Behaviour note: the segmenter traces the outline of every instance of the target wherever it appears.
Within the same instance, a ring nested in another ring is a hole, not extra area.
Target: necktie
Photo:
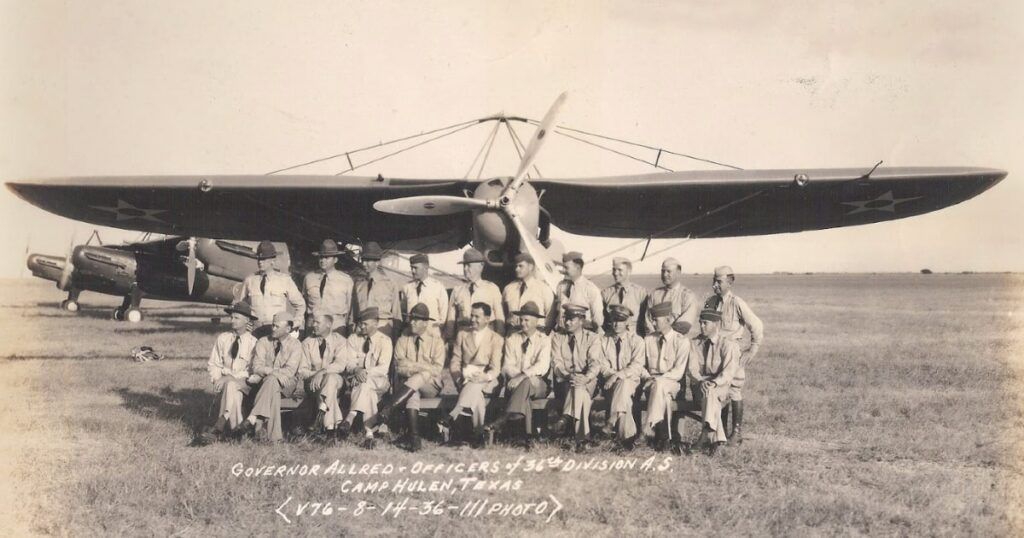
[[[658,346],[659,354],[660,354],[666,341],[665,337],[664,336],[660,336],[658,342]]]
[[[274,346],[275,351],[275,355],[279,354],[282,348],[282,345],[280,341],[278,340],[279,341],[275,341],[275,348]]]
[[[263,274],[261,278],[260,289],[260,293],[263,295],[267,294],[266,293],[266,287],[268,276],[267,274]]]
[[[664,366],[663,364],[664,356],[662,352],[666,340],[664,336],[661,336],[658,341],[658,351],[659,349],[658,365],[659,373],[664,373]]]
[[[471,282],[469,286],[469,291],[471,298],[475,291],[475,283],[473,283]]]
[[[416,286],[416,288],[417,298],[421,295],[424,284],[422,281],[419,281]]]
[[[422,339],[421,337],[417,336],[415,340],[415,354],[418,359]]]
[[[624,286],[620,285],[618,287],[618,304],[623,304],[624,300],[625,290]]]
[[[524,338],[521,348],[524,355],[527,353],[530,343],[530,342],[529,338]]]
[[[574,282],[570,280],[568,281],[567,282],[566,291],[565,295],[568,297],[571,297],[573,288],[574,286]]]
[[[239,350],[240,346],[240,337],[237,333],[232,344],[229,351],[231,359],[234,359],[238,357]]]
[[[374,281],[373,278],[368,278],[367,289],[367,293],[368,297],[372,289]]]
[[[621,353],[621,345],[622,343],[621,338],[616,338],[615,342],[616,356],[616,369],[620,369],[621,365],[620,357]]]
[[[319,351],[321,359],[323,360],[327,345],[326,339],[322,338],[320,340],[319,347]]]
[[[324,273],[321,279],[319,287],[320,297],[323,298],[324,293],[327,280],[327,273]]]
[[[525,281],[521,281],[519,288],[519,290],[520,300],[525,294],[525,290],[526,292],[527,285]]]
[[[708,358],[712,343],[710,339],[706,339],[704,343],[704,347],[703,352],[705,358]]]
[[[576,345],[576,339],[575,335],[570,335],[569,338],[568,344],[570,351],[570,353],[574,353]]]
[[[368,337],[364,337],[364,344],[363,342],[362,350],[364,354],[369,353],[370,349],[370,338]]]

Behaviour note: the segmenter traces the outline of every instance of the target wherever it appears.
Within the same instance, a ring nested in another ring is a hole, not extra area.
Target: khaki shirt
[[[353,279],[349,275],[335,269],[331,269],[325,273],[318,271],[307,273],[303,281],[303,292],[307,306],[306,314],[311,314],[317,311],[331,315],[334,319],[334,327],[347,326],[352,306],[352,298],[354,286]],[[320,291],[322,282],[325,277],[327,282],[323,282],[323,295]]]
[[[454,288],[451,293],[446,320],[446,328],[445,333],[450,339],[459,331],[459,323],[468,323],[472,304],[479,302],[488,304],[492,311],[492,320],[490,326],[493,330],[503,334],[504,330],[505,313],[502,304],[501,292],[494,283],[482,279],[474,283],[466,283]],[[474,289],[470,291],[471,284]]]
[[[718,306],[718,310],[722,315],[719,334],[724,337],[740,343],[743,336],[743,329],[746,328],[750,335],[750,345],[747,352],[751,358],[756,354],[763,340],[763,323],[744,300],[729,291],[721,299]]]
[[[446,354],[446,346],[441,336],[428,330],[420,336],[407,332],[398,339],[395,349],[396,372],[400,377],[407,378],[421,372],[426,373],[435,378],[441,374],[445,364]],[[419,345],[416,344],[418,338],[420,340]]]
[[[581,275],[577,280],[571,281],[567,279],[560,282],[556,291],[558,302],[556,309],[558,317],[557,324],[558,328],[564,328],[564,318],[560,316],[563,297],[568,296],[568,303],[587,306],[586,320],[595,323],[598,331],[604,324],[604,307],[600,290],[592,281]],[[573,285],[569,290],[570,281]]]
[[[355,283],[355,290],[352,308],[352,319],[361,311],[370,307],[378,307],[380,320],[400,319],[399,300],[399,287],[380,269]]]
[[[529,376],[538,376],[542,378],[547,378],[551,367],[551,346],[550,337],[539,331],[528,337],[520,330],[506,337],[504,347],[504,363],[502,372],[510,379],[522,374]],[[531,341],[524,354],[522,346],[526,340]]]
[[[348,341],[353,358],[346,369],[346,373],[352,373],[359,368],[365,369],[370,377],[378,377],[387,379],[393,356],[393,347],[392,340],[386,335],[378,330],[368,337],[353,334],[348,337]],[[368,346],[366,339],[369,339]]]
[[[447,318],[449,298],[445,287],[437,280],[428,276],[422,283],[414,279],[404,285],[400,293],[400,299],[402,318],[404,322],[408,322],[410,310],[418,303],[426,304],[430,313],[430,317],[433,318],[432,325],[443,325]]]
[[[247,378],[252,372],[253,351],[257,340],[251,333],[245,332],[239,335],[233,331],[228,331],[219,334],[216,339],[208,363],[208,370],[212,382],[216,383],[223,375],[231,375],[237,378]],[[232,359],[231,350],[237,337],[239,342],[237,356]],[[231,373],[227,374],[222,370],[227,367]]]
[[[556,382],[569,379],[573,374],[584,374],[589,382],[596,380],[602,368],[603,362],[599,336],[592,332],[584,330],[574,333],[567,333],[561,332],[554,334],[551,338],[552,360]],[[570,350],[570,342],[573,337],[576,344]]]
[[[613,334],[602,338],[600,343],[603,359],[603,366],[602,375],[607,377],[617,373],[626,380],[639,381],[645,366],[646,350],[644,339],[636,334],[628,331],[620,336]],[[622,338],[617,351],[616,340]]]
[[[523,281],[515,280],[505,286],[502,295],[502,299],[507,322],[511,324],[518,324],[518,317],[510,313],[519,310],[524,304],[531,301],[538,305],[542,313],[546,316],[542,328],[547,329],[553,328],[557,314],[555,307],[555,298],[554,293],[546,283],[533,277],[531,277]],[[525,283],[525,290],[522,289]]]
[[[687,321],[692,325],[687,337],[699,333],[698,318],[702,304],[698,300],[695,294],[683,285],[677,283],[672,286],[662,286],[656,289],[649,294],[645,308],[646,312],[645,319],[645,334],[654,334],[657,330],[650,314],[650,307],[667,301],[672,304],[673,321]]]
[[[641,374],[642,378],[661,376],[677,382],[681,380],[686,371],[687,363],[691,350],[690,339],[670,329],[664,336],[657,332],[649,335],[645,338],[646,351],[645,366]],[[663,343],[659,343],[664,338]]]
[[[268,337],[259,338],[254,349],[253,373],[262,377],[275,376],[281,383],[282,387],[288,387],[298,380],[298,369],[303,359],[303,352],[301,342],[289,335],[278,342]],[[276,349],[279,342],[280,349]]]
[[[703,335],[691,341],[691,359],[686,372],[693,382],[712,381],[719,387],[727,387],[731,384],[739,366],[741,352],[738,345],[734,341],[719,334],[715,338],[709,339]]]
[[[346,369],[354,357],[347,340],[339,334],[332,332],[325,337],[309,336],[302,343],[304,355],[303,361],[298,370],[299,378],[308,379],[321,370],[331,373],[340,374]],[[322,356],[320,350],[320,343],[322,339],[326,344]]]
[[[643,312],[648,295],[647,289],[637,284],[628,281],[621,285],[614,284],[603,289],[601,293],[605,315],[607,320],[608,310],[609,305],[623,305],[629,308],[632,314],[627,323],[629,327],[635,331],[638,326],[638,321]]]
[[[243,282],[241,300],[247,300],[251,305],[253,314],[258,318],[259,323],[264,325],[272,323],[273,316],[280,312],[290,312],[294,315],[305,312],[306,306],[305,301],[292,278],[288,275],[275,270],[263,274],[258,272],[246,277]]]
[[[482,372],[486,377],[488,381],[495,381],[501,372],[504,337],[487,326],[479,331],[465,330],[459,332],[452,349],[452,357],[449,369],[455,379],[469,377],[473,370]]]

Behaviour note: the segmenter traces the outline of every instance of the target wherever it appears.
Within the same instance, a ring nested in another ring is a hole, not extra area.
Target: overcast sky
[[[1024,235],[1020,221],[1023,164],[1024,12],[1021,2],[806,2],[692,3],[446,2],[444,7],[424,8],[421,2],[27,2],[3,1],[0,17],[3,74],[0,84],[0,179],[105,174],[255,174],[424,130],[502,112],[539,118],[560,91],[570,92],[560,123],[749,168],[841,167],[874,165],[983,166],[1007,169],[1011,175],[991,191],[958,206],[901,221],[827,231],[736,239],[695,240],[672,250],[690,273],[728,262],[739,272],[810,271],[1024,270]],[[0,277],[23,274],[25,250],[61,253],[74,232],[83,241],[94,227],[61,219],[28,205],[5,190],[0,194]],[[463,177],[488,131],[482,126],[359,171],[401,177]],[[545,177],[647,173],[650,168],[555,137],[537,160]],[[484,175],[513,175],[517,163],[511,145],[499,138]],[[627,242],[559,235],[564,243],[593,257]],[[700,163],[673,158],[661,162],[674,169],[708,168]],[[105,241],[135,238],[136,234],[101,229]],[[335,173],[346,165],[333,161],[306,171]],[[639,271],[654,271],[664,254],[641,264]],[[655,241],[652,252],[673,242]],[[639,257],[642,245],[625,254]]]

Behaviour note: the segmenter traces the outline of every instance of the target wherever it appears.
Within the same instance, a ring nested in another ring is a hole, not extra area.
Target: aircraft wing
[[[653,234],[666,238],[691,236],[718,237],[770,234],[865,224],[926,213],[964,201],[988,189],[1006,176],[1006,171],[984,168],[880,168],[864,179],[867,169],[743,170],[697,171],[614,177],[531,180],[555,226],[575,234],[612,237],[643,237]],[[243,240],[308,240],[324,236],[344,238],[352,242],[371,241],[388,242],[436,236],[456,230],[471,230],[470,213],[425,217],[387,215],[372,209],[374,201],[422,195],[466,196],[478,185],[477,181],[328,176],[271,176],[139,176],[50,178],[8,182],[7,187],[23,199],[47,211],[76,220],[110,227],[186,236],[231,237]]]

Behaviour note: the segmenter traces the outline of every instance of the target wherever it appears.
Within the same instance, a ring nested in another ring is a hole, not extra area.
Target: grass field
[[[1020,308],[1024,301],[1024,276],[977,275],[787,275],[739,277],[736,288],[766,322],[766,341],[758,361],[748,370],[746,442],[711,458],[702,455],[672,459],[667,471],[515,471],[511,475],[478,473],[412,474],[414,463],[513,462],[522,454],[505,446],[482,451],[442,448],[433,443],[415,457],[389,445],[369,452],[352,445],[326,447],[306,442],[267,446],[250,443],[189,447],[194,431],[211,421],[213,401],[204,366],[217,327],[210,323],[218,308],[155,303],[146,305],[147,320],[133,326],[108,320],[117,299],[83,294],[83,311],[74,316],[57,310],[60,294],[49,282],[0,281],[0,452],[3,456],[0,519],[17,534],[236,535],[240,534],[383,535],[694,535],[1023,535],[1024,523],[1024,339]],[[459,479],[469,476],[522,481],[517,492],[458,491],[451,493],[344,493],[344,480]],[[485,498],[491,503],[540,502],[551,495],[565,506],[552,517],[541,515],[463,517],[458,509],[439,515],[404,512],[394,517],[380,515],[387,503],[435,501],[461,506]],[[231,466],[317,464],[326,467],[336,459],[346,464],[388,463],[408,469],[388,476],[235,478]],[[128,359],[131,347],[145,344],[166,355],[164,362],[137,364]],[[295,515],[298,503],[322,501],[347,508],[328,515]],[[531,453],[529,458],[579,458],[550,444]],[[688,286],[707,294],[710,277],[687,277]],[[374,503],[378,508],[353,516],[358,500]],[[585,458],[613,461],[618,457],[599,449]],[[274,511],[287,499],[290,524]],[[655,453],[642,447],[631,456],[641,462]]]

